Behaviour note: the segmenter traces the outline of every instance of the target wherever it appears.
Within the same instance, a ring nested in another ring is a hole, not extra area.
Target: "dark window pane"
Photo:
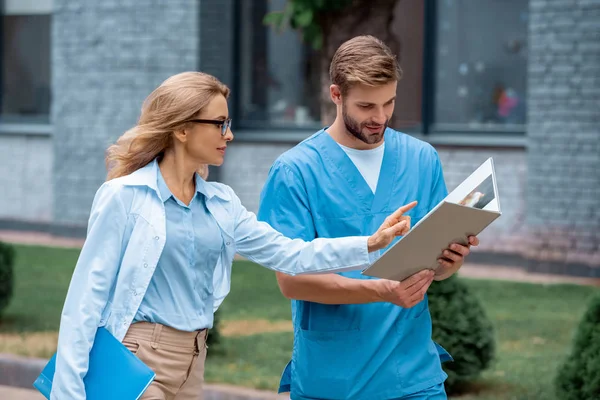
[[[20,121],[31,122],[47,122],[50,109],[51,86],[50,71],[50,27],[51,19],[50,15],[4,15],[2,23],[2,75],[0,92],[1,96],[0,120],[4,122]]]
[[[526,121],[526,82],[528,18],[528,0],[479,0],[475,2],[470,0],[437,0],[437,25],[435,123],[435,130],[498,128],[499,130],[522,127]]]
[[[263,18],[270,11],[283,10],[286,4],[286,0],[245,0],[240,2],[241,21],[239,42],[240,56],[239,70],[240,78],[240,86],[239,101],[241,125],[247,127],[255,126],[262,127],[316,127],[320,126],[318,55],[302,42],[298,33],[289,29],[280,33],[262,23]]]

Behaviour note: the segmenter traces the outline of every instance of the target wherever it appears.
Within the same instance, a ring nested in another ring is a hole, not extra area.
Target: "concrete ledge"
[[[490,266],[482,264],[470,264],[466,263],[460,270],[458,274],[461,278],[472,279],[499,280],[517,282],[548,285],[551,284],[570,284],[592,286],[600,287],[600,278],[576,277],[567,275],[545,274],[546,273],[531,272],[523,268],[511,266],[499,266],[501,265]]]
[[[11,386],[31,389],[33,383],[40,373],[46,364],[47,360],[35,358],[29,358],[16,356],[9,354],[0,354],[0,385]]]
[[[585,278],[600,279],[600,266],[594,266],[581,263],[549,261],[530,259],[518,254],[476,251],[473,251],[467,258],[468,264],[483,264],[491,266],[501,266],[518,267],[532,273],[548,274],[573,277]]]
[[[429,134],[423,134],[419,132],[411,132],[405,131],[407,134],[436,146],[461,147],[478,147],[519,148],[523,149],[527,147],[527,139],[524,132],[487,132],[483,130],[444,132]],[[283,143],[296,144],[309,137],[320,129],[319,127],[304,129],[300,128],[290,129],[267,129],[261,127],[257,129],[248,128],[235,130],[236,138],[236,142],[241,143]]]
[[[32,384],[48,361],[44,359],[22,357],[9,354],[0,354],[0,386],[4,386],[27,389],[33,389]],[[221,384],[206,384],[204,387],[205,400],[274,400],[289,399],[288,395],[279,395],[274,392],[258,390]]]
[[[51,139],[53,132],[53,126],[48,123],[25,123],[13,122],[15,123],[0,122],[0,135],[27,136],[37,136],[46,137],[49,139]]]
[[[87,226],[63,225],[45,222],[37,222],[0,218],[0,230],[5,231],[10,231],[27,233],[30,232],[34,234],[42,233],[51,235],[56,237],[78,239],[82,239],[86,238]]]

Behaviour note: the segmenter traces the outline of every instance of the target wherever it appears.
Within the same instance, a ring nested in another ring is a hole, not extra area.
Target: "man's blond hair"
[[[402,76],[402,71],[395,56],[387,45],[380,40],[370,35],[364,35],[355,37],[343,43],[336,51],[332,59],[329,70],[331,82],[340,87],[342,94],[346,94],[349,89],[354,85],[359,84],[370,86],[379,86],[395,81],[399,81]]]

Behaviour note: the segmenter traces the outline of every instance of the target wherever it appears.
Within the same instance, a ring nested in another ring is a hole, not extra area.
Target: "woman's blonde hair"
[[[402,71],[396,58],[388,46],[378,39],[369,35],[361,35],[353,38],[343,43],[336,51],[332,59],[329,70],[331,82],[340,87],[341,92],[344,96],[351,87],[357,84],[361,84],[369,86],[377,86],[400,80],[402,76]]]
[[[200,72],[183,72],[167,79],[147,97],[143,103],[139,120],[136,126],[124,133],[116,142],[108,148],[106,156],[107,180],[127,175],[144,166],[164,154],[164,151],[172,145],[172,134],[176,130],[185,128],[187,121],[195,116],[205,108],[216,95],[223,95],[226,99],[229,95],[229,88],[212,75]]]

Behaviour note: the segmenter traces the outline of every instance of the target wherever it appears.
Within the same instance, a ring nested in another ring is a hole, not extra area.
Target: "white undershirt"
[[[384,152],[385,143],[383,143],[376,148],[367,150],[360,150],[347,147],[340,144],[340,146],[352,161],[363,177],[371,189],[373,193],[375,193],[380,173]]]

